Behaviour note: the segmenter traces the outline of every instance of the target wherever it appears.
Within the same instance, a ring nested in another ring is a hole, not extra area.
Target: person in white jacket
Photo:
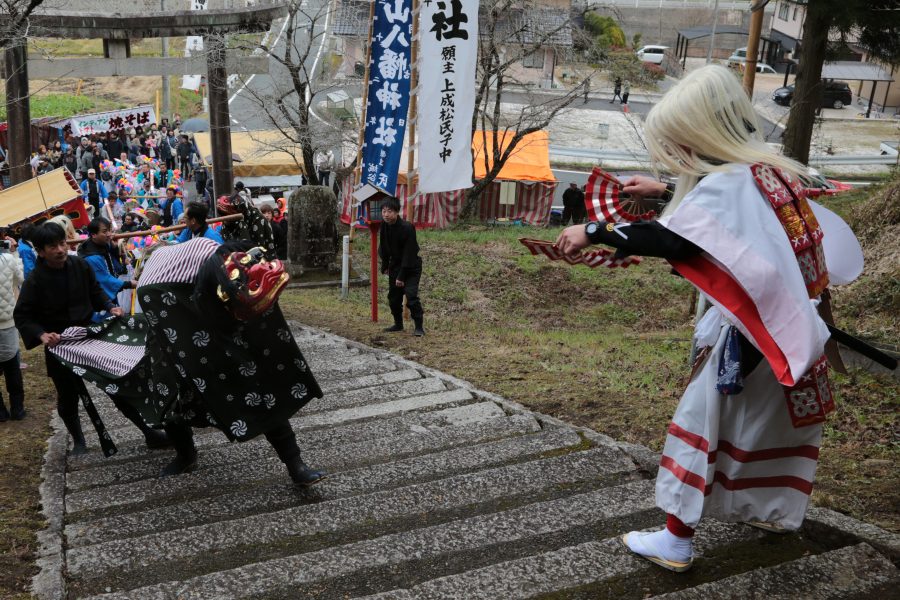
[[[16,302],[16,292],[24,281],[22,261],[17,252],[15,239],[7,238],[0,241],[0,364],[10,402],[10,409],[7,410],[0,393],[0,423],[11,418],[18,421],[25,417],[23,380],[20,367],[19,338],[13,319],[13,312]]]

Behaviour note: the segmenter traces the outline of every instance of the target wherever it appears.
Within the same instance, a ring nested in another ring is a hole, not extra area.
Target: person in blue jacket
[[[94,216],[99,216],[102,202],[106,200],[108,196],[108,192],[103,182],[96,178],[96,170],[92,168],[87,171],[87,178],[82,181],[80,185],[83,195],[83,199],[85,203],[89,203],[94,209]]]
[[[166,196],[159,201],[158,205],[161,217],[160,224],[164,227],[169,227],[176,224],[184,210],[182,200],[176,197],[176,188],[170,187],[165,190]]]
[[[133,289],[136,285],[136,281],[123,280],[118,278],[118,274],[124,274],[125,269],[119,260],[118,255],[111,243],[111,225],[109,220],[101,216],[92,220],[87,227],[89,238],[78,249],[78,256],[86,261],[91,267],[102,290],[115,302],[118,293],[125,289]]]
[[[19,255],[23,263],[24,273],[24,278],[27,278],[30,273],[34,268],[36,263],[37,257],[36,253],[31,243],[30,237],[35,228],[32,223],[28,223],[23,227],[21,231],[18,249]]]
[[[214,241],[220,244],[224,243],[223,238],[213,229],[206,222],[208,215],[208,208],[206,204],[198,202],[192,202],[188,204],[185,214],[185,220],[186,226],[177,239],[179,243],[188,241],[194,238],[203,237]]]

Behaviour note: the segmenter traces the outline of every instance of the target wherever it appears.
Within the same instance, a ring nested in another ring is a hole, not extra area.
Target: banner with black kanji
[[[478,48],[478,0],[434,0],[421,3],[419,32],[418,95],[417,125],[418,129],[418,157],[420,189],[422,193],[442,192],[472,187],[472,121],[476,91],[476,64]]]
[[[362,152],[362,180],[390,194],[395,190],[400,164],[410,97],[412,22],[411,0],[376,0],[373,20],[364,141]]]

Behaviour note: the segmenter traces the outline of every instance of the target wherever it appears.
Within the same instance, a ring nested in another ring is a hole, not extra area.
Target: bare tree
[[[25,37],[27,30],[28,20],[32,13],[42,4],[44,0],[0,0],[0,49],[4,49],[10,46],[13,41]]]
[[[317,60],[332,7],[330,1],[315,7],[299,0],[289,0],[284,33],[275,44],[258,46],[278,65],[271,75],[272,86],[267,90],[248,85],[244,90],[258,107],[268,126],[282,134],[278,137],[254,140],[268,150],[279,151],[291,156],[304,172],[309,183],[316,186],[320,183],[315,163],[315,154],[320,150],[346,146],[348,141],[356,145],[355,137],[359,122],[356,118],[341,120],[314,108],[330,89],[336,89]]]
[[[480,12],[479,56],[477,64],[475,108],[472,119],[473,131],[482,130],[482,147],[492,150],[475,159],[484,161],[485,178],[473,180],[473,187],[468,190],[460,218],[467,218],[474,214],[481,194],[497,177],[507,160],[520,149],[520,144],[526,136],[546,128],[554,118],[570,105],[586,90],[591,77],[587,77],[567,92],[540,94],[530,89],[518,74],[523,61],[535,58],[547,48],[554,48],[569,36],[572,25],[567,11],[564,18],[559,18],[559,13],[515,0],[488,0],[481,3]],[[521,110],[514,114],[503,110],[504,97],[510,98],[514,88],[517,95],[515,103],[521,105]]]
[[[821,106],[824,87],[821,77],[825,60],[834,56],[847,45],[849,36],[858,39],[856,43],[866,49],[869,54],[895,65],[900,63],[900,11],[895,0],[817,0],[813,2],[792,1],[806,5],[806,13],[801,44],[802,54],[798,67],[789,119],[783,137],[785,154],[803,163],[808,163],[812,136],[816,121],[816,114]]]

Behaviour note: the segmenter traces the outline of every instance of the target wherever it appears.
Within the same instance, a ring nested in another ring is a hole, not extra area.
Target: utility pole
[[[715,39],[717,26],[719,7],[719,0],[715,0],[710,37],[710,41],[706,60],[706,64],[710,64],[712,61],[715,44]]]
[[[11,183],[15,185],[31,179],[32,173],[30,162],[32,147],[27,60],[27,38],[20,37],[4,50],[6,86],[6,105],[9,127],[7,163],[10,168]]]
[[[157,115],[157,119],[161,122],[163,115],[170,117],[170,79],[168,75],[162,75],[162,115]],[[168,58],[168,38],[164,36],[161,40],[161,52],[163,59]],[[160,0],[161,4],[161,11],[166,12],[166,0]]]
[[[752,100],[755,81],[756,68],[758,59],[759,45],[764,15],[764,10],[769,0],[755,0],[751,5],[751,18],[749,31],[749,35],[743,80],[743,87],[748,95]]]

